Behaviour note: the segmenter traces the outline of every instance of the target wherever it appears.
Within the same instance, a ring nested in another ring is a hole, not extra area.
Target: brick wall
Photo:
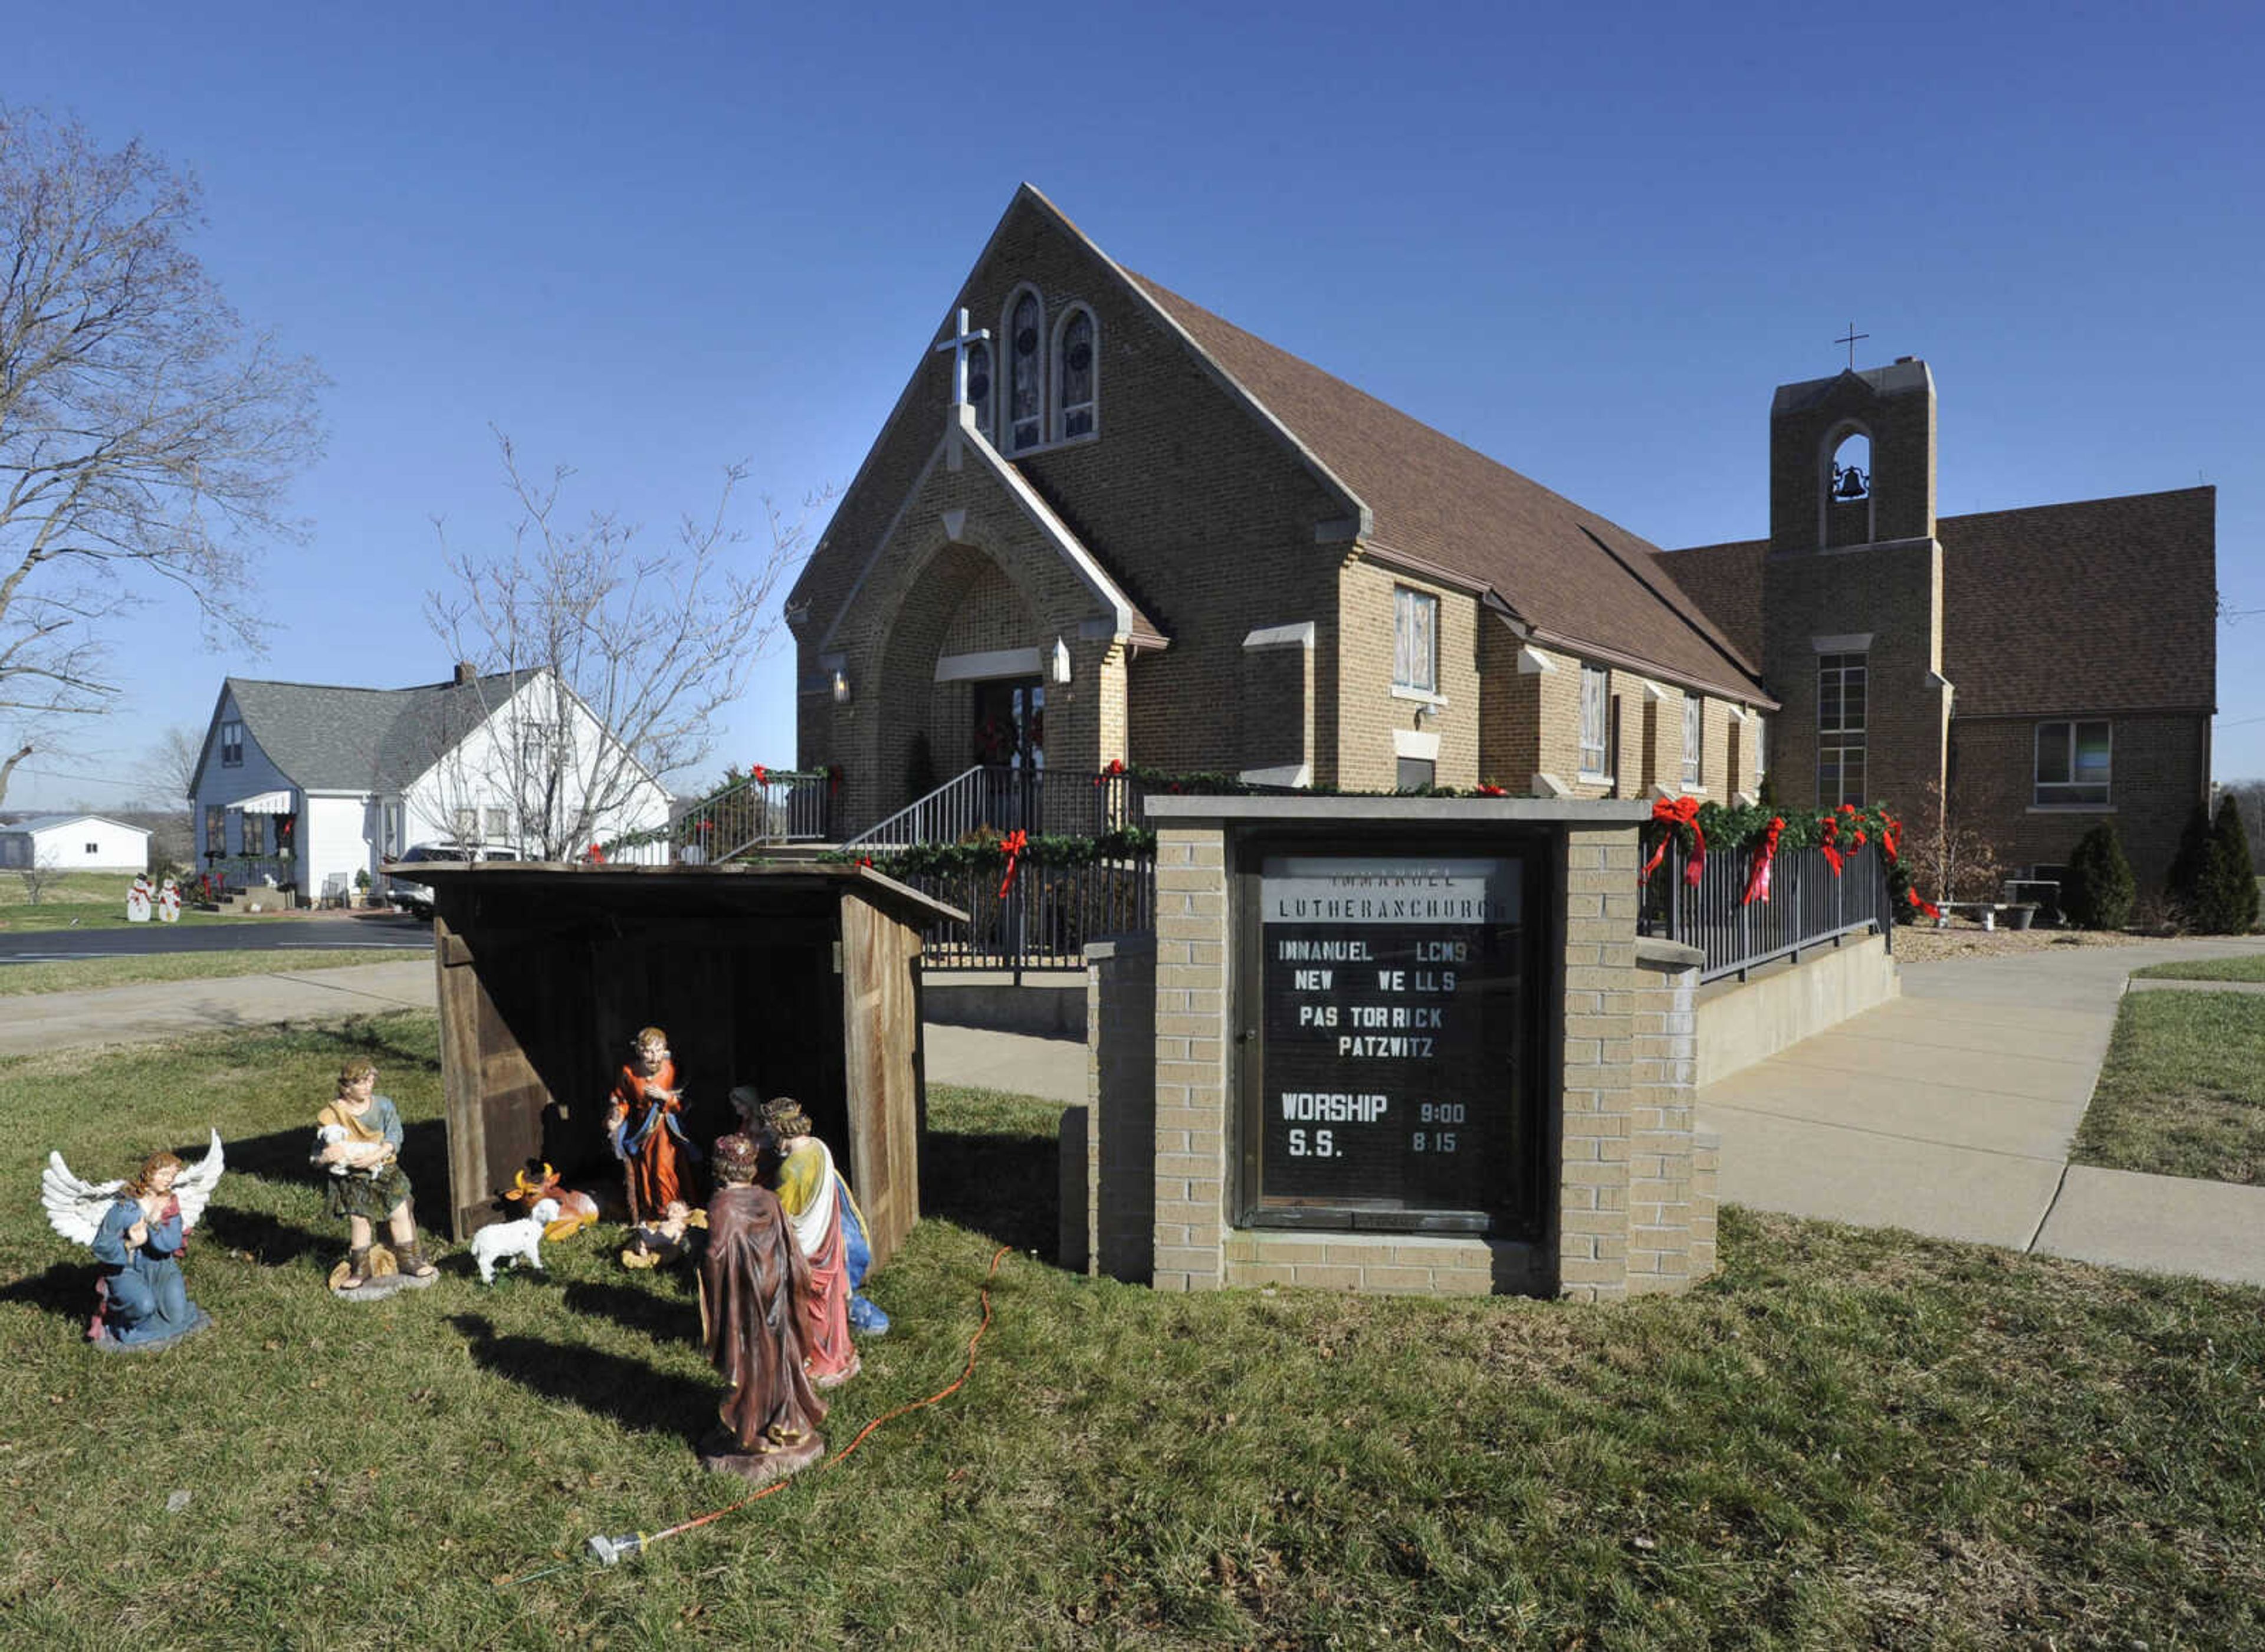
[[[1154,936],[1127,936],[1088,946],[1087,1016],[1089,1096],[1083,1132],[1076,1145],[1076,1220],[1073,1235],[1065,1201],[1064,1264],[1130,1282],[1147,1283],[1153,1272],[1155,1212],[1155,980],[1159,943]]]
[[[1765,566],[1767,681],[1784,709],[1771,730],[1779,738],[1769,756],[1778,797],[1788,804],[1811,805],[1817,796],[1817,637],[1872,636],[1868,653],[1866,801],[1887,802],[1914,814],[1926,787],[1942,775],[1950,704],[1948,690],[1929,683],[1928,674],[1941,670],[1941,556],[1939,545],[1930,540],[1851,550],[1772,555]]]
[[[2036,808],[2034,782],[2036,731],[2038,718],[1956,718],[1952,722],[1953,803],[1958,819],[1981,833],[2009,866],[2064,865],[2079,837],[2101,820],[2112,820],[2141,887],[2160,891],[2189,818],[2208,792],[2208,724],[2201,717],[2112,717],[2109,809]]]
[[[1338,585],[1338,654],[1336,742],[1336,781],[1348,790],[1391,791],[1397,777],[1394,731],[1417,731],[1439,737],[1435,778],[1438,784],[1468,788],[1479,782],[1481,702],[1478,600],[1468,593],[1402,573],[1355,556],[1345,561]],[[1444,706],[1424,710],[1424,702],[1394,693],[1395,589],[1403,586],[1438,598],[1438,679]]]

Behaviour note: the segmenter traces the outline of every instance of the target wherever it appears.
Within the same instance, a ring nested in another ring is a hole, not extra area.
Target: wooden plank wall
[[[841,903],[844,1043],[853,1185],[868,1223],[876,1268],[895,1249],[919,1216],[920,1074],[915,1058],[920,1023],[915,963],[919,951],[918,932],[892,921],[863,899],[849,894]]]

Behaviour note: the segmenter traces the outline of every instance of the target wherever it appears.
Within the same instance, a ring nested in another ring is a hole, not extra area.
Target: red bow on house
[[[838,764],[830,766],[827,772],[828,775],[829,795],[838,794],[842,782],[842,768]]]
[[[1679,827],[1688,828],[1693,839],[1693,855],[1684,869],[1685,882],[1694,887],[1700,883],[1705,855],[1705,839],[1696,822],[1701,805],[1697,798],[1687,797],[1654,801],[1652,819],[1668,827],[1639,875],[1640,885],[1648,882],[1664,857],[1668,847]]]
[[[1016,877],[1018,858],[1027,847],[1027,834],[1023,830],[1018,829],[1006,835],[1000,846],[1006,857],[1005,873],[998,891],[999,899],[1005,899]]]
[[[1772,863],[1785,823],[1781,817],[1773,817],[1758,849],[1741,905],[1750,905],[1759,901],[1766,905],[1770,899]]]

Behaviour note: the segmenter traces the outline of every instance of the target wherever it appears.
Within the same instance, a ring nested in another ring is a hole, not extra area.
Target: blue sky
[[[11,807],[124,802],[134,766],[169,724],[201,729],[222,677],[401,685],[445,675],[422,594],[442,580],[433,518],[453,538],[500,541],[510,521],[490,427],[508,431],[530,463],[571,464],[572,498],[666,530],[680,512],[709,505],[722,466],[744,458],[759,487],[790,505],[823,484],[846,484],[1016,183],[1041,188],[1118,259],[1665,546],[1766,532],[1766,416],[1773,387],[1835,370],[1852,317],[1869,337],[1859,365],[1916,353],[1933,367],[1941,397],[1940,507],[1944,513],[2214,484],[2226,606],[2265,610],[2265,459],[2254,385],[2265,381],[2265,15],[2254,7],[1779,9],[1726,22],[1730,8],[1160,4],[1063,9],[397,4],[382,8],[44,7],[18,18],[0,98],[78,114],[106,144],[138,134],[202,176],[211,226],[198,244],[245,318],[315,356],[331,379],[327,458],[302,479],[312,548],[272,554],[259,603],[277,624],[265,658],[204,651],[192,626],[155,613],[120,634],[120,713],[20,771]],[[2265,775],[2265,611],[2221,624],[2219,778]],[[715,765],[792,761],[792,707],[784,633],[725,731]]]

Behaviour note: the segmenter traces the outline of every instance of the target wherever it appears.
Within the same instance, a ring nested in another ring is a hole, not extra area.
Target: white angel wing
[[[124,1183],[122,1178],[98,1184],[87,1183],[69,1170],[59,1151],[52,1151],[41,1177],[41,1200],[54,1230],[66,1240],[81,1246],[90,1245]]]
[[[222,1142],[215,1128],[211,1130],[208,1151],[205,1157],[192,1166],[185,1167],[177,1175],[171,1191],[179,1203],[184,1234],[196,1226],[225,1168]]]

